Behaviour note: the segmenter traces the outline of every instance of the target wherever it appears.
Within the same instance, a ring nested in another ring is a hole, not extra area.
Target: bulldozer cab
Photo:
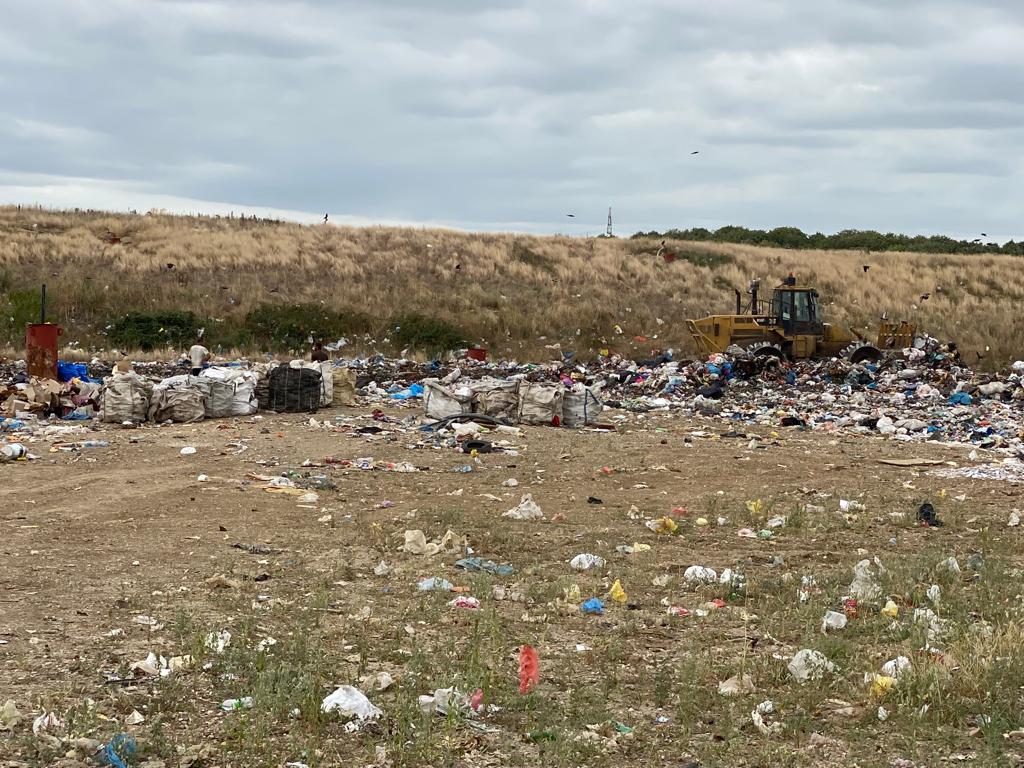
[[[819,307],[819,298],[816,290],[809,288],[783,284],[774,290],[771,303],[771,312],[774,322],[781,326],[786,337],[809,335],[820,336],[825,330]]]

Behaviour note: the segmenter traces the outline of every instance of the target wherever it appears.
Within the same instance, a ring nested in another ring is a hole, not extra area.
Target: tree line
[[[768,230],[750,229],[740,226],[724,226],[715,230],[699,227],[687,229],[671,229],[664,231],[637,232],[632,239],[651,238],[732,243],[794,249],[819,249],[877,251],[901,251],[952,254],[993,253],[999,254],[1024,255],[1024,242],[1009,241],[1003,245],[993,242],[983,242],[980,238],[973,240],[958,240],[940,235],[922,236],[849,229],[833,234],[814,233],[808,234],[795,227],[779,227]]]

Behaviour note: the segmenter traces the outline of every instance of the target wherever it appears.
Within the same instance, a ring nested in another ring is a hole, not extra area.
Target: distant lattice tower
[[[606,237],[613,237],[612,214],[612,208],[609,206],[608,213],[606,232]]]

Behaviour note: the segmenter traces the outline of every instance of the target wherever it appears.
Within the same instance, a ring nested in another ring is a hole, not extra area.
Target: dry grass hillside
[[[1024,322],[1019,311],[1024,295],[1017,257],[996,255],[936,256],[918,254],[780,250],[736,245],[671,242],[680,259],[668,264],[656,256],[658,241],[466,233],[439,229],[351,228],[235,219],[52,211],[8,207],[0,211],[0,332],[16,345],[39,283],[47,282],[53,319],[65,325],[65,340],[96,348],[111,347],[104,330],[127,311],[188,310],[210,324],[209,338],[224,346],[245,346],[247,317],[261,306],[293,303],[314,304],[343,312],[366,347],[394,351],[389,328],[409,313],[454,325],[467,342],[485,345],[496,355],[543,359],[553,355],[545,346],[557,343],[584,356],[605,345],[632,355],[667,347],[693,351],[682,318],[731,309],[734,287],[743,288],[754,275],[770,285],[791,270],[820,289],[830,321],[871,327],[880,315],[913,320],[938,337],[956,340],[969,355],[990,348],[982,365],[995,366],[1024,355]]]

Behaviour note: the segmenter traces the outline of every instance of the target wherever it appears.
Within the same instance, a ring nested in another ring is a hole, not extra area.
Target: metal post
[[[41,295],[40,320],[40,324],[44,324],[46,321],[46,284],[42,284]]]

